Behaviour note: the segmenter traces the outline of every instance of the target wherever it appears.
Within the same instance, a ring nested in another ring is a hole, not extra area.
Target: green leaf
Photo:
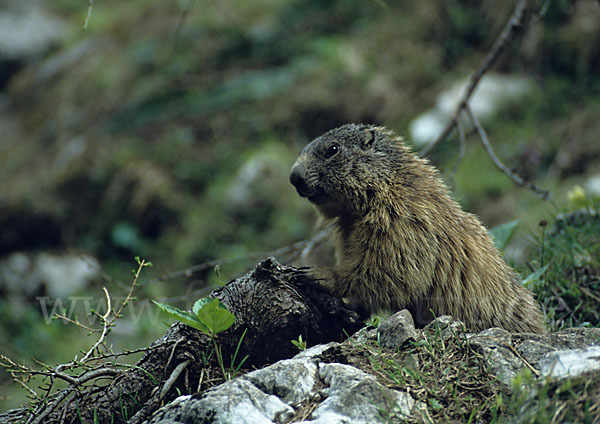
[[[500,225],[490,230],[489,231],[495,246],[500,250],[504,250],[507,245],[513,236],[519,224],[519,220],[515,220]]]
[[[298,339],[296,340],[291,340],[291,343],[295,346],[301,351],[307,350],[306,349],[307,344],[305,340],[302,339],[302,335],[299,335]]]
[[[526,277],[522,280],[522,284],[525,286],[536,283],[540,281],[541,281],[541,276],[546,272],[550,265],[550,263],[549,263],[535,271]]]
[[[218,299],[209,299],[209,301],[198,308],[196,314],[200,321],[204,323],[214,335],[225,331],[235,323],[235,316],[230,312],[227,309]]]
[[[205,298],[198,299],[194,304],[192,308],[193,313],[198,316],[198,312],[207,304],[210,303],[213,299],[209,297],[205,297]]]
[[[167,304],[162,303],[152,300],[162,311],[173,317],[179,321],[206,334],[211,335],[211,330],[194,314],[180,309]]]

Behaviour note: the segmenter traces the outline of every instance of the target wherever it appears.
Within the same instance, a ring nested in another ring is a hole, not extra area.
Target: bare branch
[[[71,319],[64,315],[58,314],[60,313],[55,313],[54,316],[56,319],[60,319],[66,322],[77,326],[91,333],[98,332],[102,331],[99,329],[94,329],[83,324],[78,321]]]
[[[181,31],[184,25],[185,21],[193,8],[197,0],[188,0],[186,6],[182,9],[179,20],[176,27],[174,31],[174,36],[173,34],[174,41],[173,45],[176,46],[179,40]]]
[[[465,155],[466,147],[466,137],[463,124],[458,120],[456,127],[458,132],[459,140],[459,151],[457,160],[450,172],[450,183],[453,188],[454,186],[454,179],[459,167],[463,160]]]
[[[485,131],[478,119],[472,112],[469,106],[465,105],[463,109],[465,113],[472,123],[475,129],[479,135],[483,145],[492,161],[500,171],[501,171],[510,178],[518,185],[529,188],[537,195],[545,200],[549,198],[550,194],[548,191],[542,189],[531,183],[526,181],[521,177],[512,172],[497,156],[492,147]]]
[[[101,317],[103,324],[103,328],[102,333],[99,338],[94,345],[90,348],[86,354],[78,363],[84,363],[92,354],[96,349],[104,340],[110,329],[111,324],[114,322],[114,317],[111,321],[109,319],[111,311],[111,299],[107,290],[104,286],[103,288],[107,301],[107,309],[105,314]]]
[[[56,397],[49,402],[40,410],[39,409],[33,412],[27,422],[34,424],[38,424],[44,422],[47,417],[55,410],[70,393],[76,390],[74,386],[70,386],[57,393]],[[41,413],[38,415],[36,414]]]
[[[173,371],[169,377],[165,382],[160,392],[159,396],[159,400],[164,398],[168,392],[183,370],[190,364],[191,360],[188,359],[181,363],[177,365],[177,366]]]
[[[526,10],[529,4],[529,0],[519,0],[514,11],[503,30],[495,41],[492,47],[476,71],[470,76],[468,85],[465,88],[459,104],[454,114],[438,137],[423,148],[419,154],[422,157],[427,156],[436,145],[448,137],[457,124],[460,113],[466,106],[483,75],[490,69],[506,46],[516,35],[523,23],[523,19]]]
[[[94,3],[94,0],[88,0],[88,9],[86,17],[84,22],[83,29],[85,31],[87,30],[93,7]]]
[[[263,259],[267,257],[279,257],[287,255],[295,255],[299,254],[321,234],[319,233],[309,240],[304,240],[267,252],[252,252],[242,256],[213,260],[191,266],[185,269],[172,272],[150,280],[140,283],[139,286],[143,286],[161,281],[166,281],[181,277],[189,277],[196,273],[222,265],[242,262],[250,260],[256,260]],[[292,256],[292,259],[296,256]]]

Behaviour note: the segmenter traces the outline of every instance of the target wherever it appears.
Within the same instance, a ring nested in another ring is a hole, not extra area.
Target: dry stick
[[[188,0],[186,6],[182,9],[179,20],[175,29],[173,39],[174,37],[174,41],[173,46],[175,47],[179,40],[181,31],[184,25],[185,21],[190,13],[196,2],[196,0]]]
[[[461,164],[464,159],[466,148],[466,137],[465,133],[464,128],[460,121],[457,121],[456,127],[458,131],[459,139],[459,149],[458,158],[455,164],[452,168],[450,172],[451,184],[451,188],[455,186],[454,182],[455,176]]]
[[[549,198],[550,194],[549,192],[538,187],[534,184],[526,181],[522,178],[511,171],[496,155],[491,145],[484,129],[481,125],[478,119],[472,112],[469,106],[465,105],[463,109],[478,133],[483,144],[489,156],[498,169],[500,170],[517,184],[530,189],[537,195],[545,200]]]
[[[150,414],[156,407],[168,392],[184,369],[191,363],[190,358],[181,363],[174,369],[169,377],[165,382],[159,393],[154,394],[151,398],[147,400],[143,407],[138,410],[128,421],[128,424],[137,424],[145,421],[146,416]]]
[[[107,300],[107,309],[105,314],[101,316],[103,324],[103,330],[101,336],[83,358],[78,363],[83,364],[87,360],[100,345],[108,334],[115,320],[120,317],[124,308],[132,298],[133,293],[140,274],[146,263],[146,261],[142,259],[134,276],[133,281],[124,301],[120,305],[117,311],[116,310],[111,318],[110,316],[112,309],[110,296],[106,288],[102,287]]]
[[[448,136],[457,124],[459,114],[466,106],[469,100],[482,77],[496,61],[502,51],[511,40],[515,37],[517,30],[522,24],[523,17],[528,6],[529,0],[519,0],[512,15],[490,50],[477,70],[470,76],[468,85],[465,88],[464,92],[454,114],[438,137],[423,148],[419,155],[423,157],[429,154],[434,147]]]
[[[2,366],[7,368],[7,372],[11,375],[12,379],[19,384],[29,392],[33,399],[38,399],[39,395],[31,388],[24,382],[25,378],[22,380],[16,375],[21,374],[27,374],[30,369],[21,364],[15,362],[8,357],[0,353],[0,360],[3,361]],[[29,378],[31,375],[29,373]]]
[[[256,260],[271,256],[277,257],[302,251],[315,237],[320,237],[321,233],[319,233],[310,240],[303,240],[287,246],[268,252],[255,252],[245,255],[237,257],[218,259],[191,266],[185,269],[168,273],[156,278],[140,283],[139,286],[143,286],[161,281],[167,281],[175,278],[184,277],[189,277],[195,273],[209,269],[217,266],[246,261],[247,260]]]
[[[179,338],[174,344],[171,350],[171,352],[166,364],[164,368],[166,369],[164,370],[168,369],[168,368],[175,353],[175,351],[179,343],[183,342],[186,340],[183,338]]]
[[[109,331],[114,319],[108,320],[111,312],[111,299],[107,290],[104,286],[103,288],[107,301],[107,309],[105,314],[101,317],[103,322],[103,330],[99,338],[94,345],[90,348],[86,354],[78,363],[83,363],[92,355],[95,350],[104,340]]]
[[[54,315],[55,318],[60,319],[66,322],[77,326],[91,333],[98,332],[103,331],[99,329],[94,329],[83,324],[77,321],[71,319],[63,315],[56,313]]]
[[[36,424],[41,422],[58,407],[66,397],[78,387],[82,383],[98,376],[97,371],[103,371],[99,375],[106,375],[106,369],[91,371],[83,375],[78,378],[74,378],[61,372],[61,370],[76,364],[83,364],[100,344],[108,333],[110,326],[113,321],[108,320],[111,310],[111,301],[107,289],[103,287],[107,300],[107,310],[105,314],[101,316],[104,326],[102,334],[98,340],[80,361],[75,360],[70,363],[57,366],[53,372],[47,374],[51,377],[62,379],[70,383],[68,387],[57,393],[56,397],[47,405],[42,409],[42,413],[32,421],[32,418],[35,417],[35,413],[29,418],[28,423]],[[93,376],[89,378],[85,378],[86,374]],[[36,372],[39,374],[45,374],[41,372]]]
[[[75,391],[74,386],[70,386],[57,393],[56,397],[46,405],[40,410],[41,414],[36,417],[37,410],[32,413],[27,422],[29,424],[37,424],[43,422],[47,416],[51,414],[71,392]]]
[[[101,376],[114,376],[119,375],[121,371],[116,369],[110,368],[98,368],[86,372],[78,377],[73,377],[69,375],[63,373],[52,371],[53,372],[35,371],[30,372],[33,375],[37,375],[60,379],[65,381],[69,383],[74,386],[78,386],[90,380],[97,378]]]
[[[107,309],[105,314],[100,316],[103,323],[103,329],[99,338],[80,361],[75,358],[71,363],[58,365],[52,372],[46,374],[53,378],[58,378],[66,381],[70,383],[68,387],[58,392],[55,398],[51,401],[49,405],[40,405],[41,409],[36,410],[30,417],[28,422],[39,423],[55,410],[62,401],[81,384],[98,377],[105,375],[117,375],[118,371],[107,368],[98,369],[89,371],[75,378],[61,372],[62,370],[73,366],[84,365],[86,361],[93,358],[92,356],[94,352],[100,345],[108,334],[114,322],[121,314],[124,308],[132,298],[132,295],[140,275],[141,271],[147,264],[145,260],[141,260],[128,293],[125,299],[111,318],[112,305],[110,296],[107,289],[103,287],[104,292],[107,300]],[[33,419],[38,411],[42,411],[40,415]],[[35,372],[38,374],[45,374],[42,372]]]
[[[507,348],[525,364],[531,371],[536,377],[540,377],[540,372],[531,365],[511,344],[501,342],[500,340],[497,341],[501,343],[501,345]]]
[[[88,0],[88,9],[85,21],[84,20],[83,30],[86,31],[88,27],[88,26],[92,11],[94,2],[94,0]]]
[[[160,392],[159,396],[159,400],[163,399],[166,395],[183,370],[190,364],[191,360],[188,359],[181,363],[174,369],[169,377],[165,382]]]

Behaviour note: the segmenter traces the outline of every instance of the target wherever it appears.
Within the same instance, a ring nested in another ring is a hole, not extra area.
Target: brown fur
[[[410,309],[417,325],[424,325],[435,316],[450,315],[463,321],[469,330],[475,331],[497,326],[516,332],[544,333],[543,316],[531,293],[520,285],[516,273],[502,259],[485,229],[476,217],[463,211],[449,195],[435,168],[426,161],[415,156],[400,139],[384,128],[367,125],[348,124],[330,131],[311,142],[301,153],[292,169],[290,180],[300,195],[308,198],[316,207],[325,220],[332,222],[335,230],[337,266],[333,268],[313,268],[310,273],[332,292],[347,300],[365,314],[383,310]]]

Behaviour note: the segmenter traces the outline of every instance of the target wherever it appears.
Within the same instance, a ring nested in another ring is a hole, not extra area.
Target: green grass
[[[463,328],[450,327],[443,329],[437,326],[423,330],[418,340],[411,342],[394,352],[382,348],[375,342],[354,345],[352,349],[357,351],[355,355],[349,354],[351,364],[360,368],[376,376],[380,382],[388,387],[410,393],[415,400],[423,402],[427,407],[432,422],[487,422],[491,419],[496,397],[500,394],[501,387],[494,375],[489,372],[488,363],[484,355],[472,349],[467,339]],[[394,423],[393,411],[389,411]]]
[[[512,385],[512,390],[510,394],[498,396],[492,409],[492,422],[529,423],[533,424],[571,422],[576,423],[597,423],[600,419],[600,412],[598,400],[600,393],[600,379],[584,376],[568,380],[552,381],[544,379],[540,380],[535,379],[527,369],[516,377]]]
[[[532,263],[536,268],[549,267],[542,279],[532,287],[545,312],[548,325],[550,330],[579,326],[598,326],[600,322],[600,253],[600,199],[587,198],[585,197],[572,198],[572,203],[581,208],[558,216],[555,222],[548,224],[542,221],[541,234],[538,239],[539,249],[534,255]]]
[[[409,341],[396,351],[386,350],[373,341],[350,344],[336,360],[346,362],[376,376],[381,383],[390,388],[408,392],[415,400],[425,403],[429,415],[424,420],[436,423],[529,423],[534,424],[568,422],[595,423],[600,421],[600,379],[587,375],[567,380],[552,380],[545,378],[535,378],[527,368],[513,380],[510,387],[502,384],[490,370],[488,361],[484,354],[471,348],[464,330],[452,326],[444,328],[436,326],[422,330],[416,341]],[[405,422],[394,416],[394,410],[386,412],[390,422]]]

